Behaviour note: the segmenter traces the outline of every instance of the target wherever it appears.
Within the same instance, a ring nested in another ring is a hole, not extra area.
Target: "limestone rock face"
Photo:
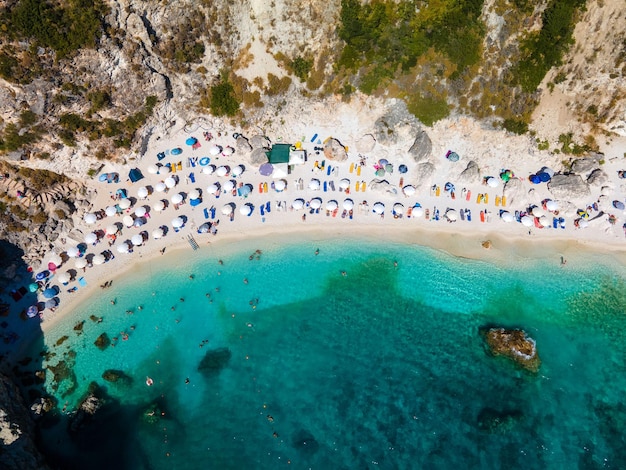
[[[548,189],[556,199],[574,201],[586,198],[590,195],[590,188],[580,175],[570,174],[555,174],[548,184]]]
[[[503,189],[503,194],[507,199],[509,205],[513,204],[520,205],[524,205],[528,199],[524,186],[521,180],[514,178],[506,182]]]
[[[251,153],[249,157],[249,160],[252,165],[257,165],[257,166],[267,162],[268,160],[266,153],[267,150],[264,148],[255,148]]]
[[[479,184],[481,181],[480,170],[477,163],[474,161],[470,161],[465,169],[461,173],[458,178],[458,182],[465,184]]]
[[[384,145],[395,144],[401,140],[405,141],[418,134],[421,128],[419,121],[412,115],[408,111],[405,104],[399,100],[387,111],[385,115],[376,120],[374,125],[375,129],[374,136],[376,141]]]
[[[587,183],[590,185],[601,185],[607,182],[609,179],[608,175],[600,168],[595,168],[597,169],[593,170],[587,179]]]
[[[271,143],[267,137],[263,135],[255,135],[250,139],[249,143],[253,149],[265,148],[269,149],[271,145]]]
[[[580,174],[587,173],[592,171],[598,167],[601,156],[597,155],[592,156],[578,159],[576,159],[572,164],[572,172]]]
[[[74,433],[78,432],[81,428],[89,423],[98,410],[102,407],[103,403],[97,395],[99,388],[96,383],[92,383],[89,388],[90,390],[86,397],[83,399],[78,408],[70,420],[69,427],[70,432]]]
[[[236,143],[237,151],[241,153],[248,153],[252,151],[253,149],[252,145],[250,143],[247,138],[241,135],[238,135],[240,136],[236,139]]]
[[[413,158],[418,163],[427,161],[431,154],[432,150],[432,142],[429,136],[424,130],[420,130],[417,135],[413,144],[408,152]]]
[[[431,163],[425,162],[427,163],[421,163],[417,165],[413,173],[412,181],[417,188],[423,187],[425,185],[429,185],[435,172],[435,166]]]
[[[16,386],[5,375],[0,375],[0,467],[5,470],[46,470],[50,467],[45,464],[44,459],[34,444],[34,429],[28,410],[23,401]]]
[[[485,339],[492,354],[505,356],[510,359],[523,368],[532,372],[537,372],[541,364],[537,350],[535,341],[531,338],[527,336],[523,330],[515,329],[509,330],[502,328],[491,328],[484,332]]]
[[[331,160],[340,162],[347,160],[348,156],[345,148],[337,139],[331,138],[326,143],[324,146],[324,154],[326,158]]]

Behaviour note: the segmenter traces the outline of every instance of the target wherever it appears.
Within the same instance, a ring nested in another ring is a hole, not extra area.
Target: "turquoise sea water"
[[[280,246],[263,241],[219,254],[204,247],[198,253],[177,253],[148,262],[89,301],[76,315],[57,326],[45,339],[50,356],[43,364],[55,366],[63,360],[74,375],[56,382],[49,371],[46,386],[71,411],[93,380],[106,390],[106,403],[96,419],[70,438],[65,417],[43,424],[42,441],[62,468],[194,469],[199,468],[386,468],[620,468],[626,460],[626,407],[622,404],[626,382],[626,296],[624,267],[572,259],[564,268],[555,260],[518,260],[504,267],[456,257],[422,247],[352,240]],[[536,340],[543,365],[536,375],[488,354],[478,329],[492,325],[523,328]],[[105,369],[121,370],[132,379],[112,384],[101,379]],[[102,352],[93,343],[103,331],[118,342]],[[166,415],[149,424],[144,413],[155,402]],[[81,333],[72,329],[79,320],[86,320]],[[100,324],[89,319],[90,314],[103,318]],[[70,338],[58,346],[54,345],[66,334]],[[155,380],[148,388],[145,377]]]

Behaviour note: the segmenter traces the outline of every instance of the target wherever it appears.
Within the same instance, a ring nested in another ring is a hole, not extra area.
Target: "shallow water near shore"
[[[626,423],[626,407],[620,403],[625,386],[626,318],[625,271],[607,259],[601,266],[573,259],[563,268],[556,259],[522,260],[502,266],[454,257],[424,247],[351,240],[285,245],[263,241],[220,253],[204,248],[195,253],[179,252],[147,262],[119,280],[45,335],[48,350],[57,354],[43,364],[55,365],[63,359],[75,376],[55,383],[49,371],[46,386],[71,411],[94,381],[106,389],[108,400],[100,415],[71,441],[64,423],[46,426],[41,435],[48,449],[65,468],[199,469],[203,468],[452,468],[464,465],[473,468],[617,468],[626,458],[622,432]],[[479,328],[490,325],[524,328],[536,341],[543,364],[536,375],[487,354]],[[105,369],[121,370],[131,379],[110,383],[101,379]],[[102,352],[93,343],[103,332],[118,340]],[[159,404],[155,419],[144,416],[153,403]],[[83,319],[85,323],[80,334],[72,328]],[[70,338],[57,347],[57,340],[65,335]]]

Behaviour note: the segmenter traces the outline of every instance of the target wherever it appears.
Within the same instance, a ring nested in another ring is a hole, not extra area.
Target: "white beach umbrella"
[[[171,223],[174,228],[179,228],[183,226],[184,224],[184,222],[182,218],[181,217],[177,217],[173,219]]]
[[[173,177],[169,177],[164,180],[165,186],[169,189],[171,189],[176,186],[176,181]]]
[[[163,237],[164,236],[164,232],[162,228],[157,228],[152,231],[152,236],[154,239],[158,239]]]
[[[235,183],[231,180],[229,180],[225,182],[223,186],[224,191],[228,191],[226,192],[232,191],[235,187]]]
[[[59,266],[63,263],[63,261],[61,257],[59,255],[55,254],[51,256],[48,261],[49,264],[53,264],[58,267]]]
[[[136,217],[137,217],[141,218],[145,216],[147,212],[146,208],[142,206],[138,207],[137,207],[134,212]]]
[[[151,174],[156,174],[158,173],[158,169],[156,165],[149,165],[147,168],[148,173]]]
[[[200,198],[200,193],[197,189],[193,189],[188,195],[188,198],[191,200],[196,200]]]
[[[80,255],[80,251],[77,246],[70,246],[66,251],[66,253],[69,257],[74,258],[78,257]]]
[[[458,216],[456,210],[452,209],[448,209],[445,214],[445,216],[449,221],[453,222],[457,220]]]
[[[228,146],[222,150],[222,155],[227,156],[232,155],[235,151],[234,147]]]
[[[87,262],[85,258],[77,258],[74,264],[74,265],[77,269],[81,269],[86,267],[87,266]]]
[[[521,223],[526,227],[532,227],[534,224],[534,219],[532,216],[528,216],[528,215],[521,218]]]
[[[148,190],[146,187],[142,186],[143,187],[138,188],[137,192],[138,198],[143,199],[145,199],[148,195]]]
[[[394,203],[393,210],[398,214],[403,214],[404,212],[404,206],[400,203],[396,203],[395,205]]]
[[[285,190],[286,186],[286,182],[283,180],[278,180],[274,182],[274,189],[279,192]]]
[[[354,205],[354,203],[352,199],[345,199],[342,205],[343,209],[349,210],[353,209]]]
[[[212,156],[216,156],[221,154],[222,150],[221,146],[215,145],[209,149],[209,154]]]
[[[333,200],[331,200],[327,202],[326,206],[326,210],[333,211],[338,208],[338,204],[337,201]]]
[[[415,217],[419,217],[423,216],[424,212],[423,208],[420,206],[414,206],[412,213],[412,216]]]
[[[238,165],[232,169],[231,174],[236,177],[236,176],[240,176],[244,171],[244,169],[242,165]]]
[[[131,205],[131,201],[128,199],[127,198],[120,200],[120,202],[118,204],[119,207],[124,210],[129,209]]]
[[[579,219],[578,222],[578,227],[581,228],[586,228],[589,226],[589,222],[587,220],[583,219]]]
[[[63,284],[67,284],[70,280],[71,277],[70,277],[69,273],[65,272],[60,274],[59,274],[57,278],[58,282],[62,283]]]
[[[340,180],[338,185],[340,190],[344,190],[348,188],[350,185],[350,180],[345,178]]]
[[[309,189],[314,190],[319,190],[320,188],[320,181],[317,179],[312,179],[309,184]]]
[[[216,169],[214,165],[208,165],[204,167],[203,166],[202,173],[205,174],[213,174],[215,170]]]
[[[158,170],[158,174],[169,174],[171,171],[171,167],[169,166],[161,165]]]
[[[173,204],[178,204],[182,203],[183,199],[183,195],[181,193],[177,193],[173,195],[172,195],[170,199]]]
[[[319,198],[315,198],[310,201],[309,206],[313,209],[318,209],[320,208],[322,204],[322,200]]]
[[[113,206],[108,206],[107,208],[106,206],[105,212],[106,216],[111,217],[116,215],[117,213],[117,208]]]
[[[97,242],[98,238],[96,234],[92,232],[87,234],[86,234],[84,239],[85,243],[90,244],[94,244]]]
[[[546,216],[544,215],[539,218],[539,223],[544,227],[548,227],[552,224],[551,223],[550,219]]]
[[[505,222],[512,222],[515,220],[514,215],[507,211],[503,211],[500,215],[500,218]]]
[[[541,217],[545,215],[545,211],[540,207],[538,206],[536,206],[532,208],[532,215],[535,217]]]
[[[155,186],[155,191],[160,192],[164,192],[167,188],[167,187],[164,182],[158,182]]]
[[[144,240],[143,241],[143,236],[140,234],[134,234],[131,239],[131,243],[136,246],[139,246],[143,244]]]
[[[126,227],[132,227],[134,224],[134,220],[130,215],[126,215],[123,219],[123,222]]]
[[[243,215],[249,215],[252,211],[252,207],[250,204],[247,204],[240,206],[239,212]]]
[[[211,194],[214,194],[219,191],[219,187],[215,184],[213,184],[207,187],[207,192]]]
[[[499,186],[499,181],[498,179],[494,177],[489,177],[486,182],[489,187],[495,188]]]
[[[272,174],[272,178],[276,179],[277,178],[283,178],[287,176],[287,172],[283,170],[283,168],[279,166],[275,166]]]
[[[164,210],[165,206],[164,202],[161,200],[157,201],[153,204],[153,209],[158,212]]]
[[[550,200],[546,202],[546,206],[547,210],[551,211],[555,211],[559,210],[559,205],[556,201],[552,200]]]
[[[384,213],[385,207],[383,203],[379,202],[378,202],[373,205],[373,212],[377,214],[381,214]]]
[[[217,176],[223,177],[224,176],[228,173],[228,168],[224,166],[221,166],[217,168],[215,172]]]
[[[304,200],[302,199],[295,199],[292,204],[292,208],[295,210],[299,210],[303,209],[304,205]]]
[[[103,255],[102,254],[98,254],[93,257],[92,262],[93,265],[102,265],[105,261],[105,259]]]
[[[105,232],[108,235],[115,235],[118,231],[118,226],[113,224],[106,227]]]
[[[223,215],[230,215],[233,211],[233,205],[231,204],[225,204],[222,208],[221,212],[222,212]]]
[[[129,248],[127,242],[123,242],[119,244],[116,249],[118,253],[127,253],[129,252]]]
[[[405,187],[404,185],[403,191],[406,196],[410,196],[414,194],[416,191],[416,190],[415,186],[411,185],[406,185]]]
[[[93,224],[96,223],[97,219],[97,217],[95,214],[91,213],[87,213],[84,215],[84,219],[85,223],[89,224]]]

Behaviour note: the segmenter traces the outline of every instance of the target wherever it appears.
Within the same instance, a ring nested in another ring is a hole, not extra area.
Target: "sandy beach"
[[[335,121],[324,126],[302,123],[290,135],[268,136],[272,142],[286,142],[308,152],[306,162],[292,167],[291,173],[281,177],[263,176],[245,153],[236,150],[236,130],[221,125],[219,131],[205,123],[172,130],[170,135],[153,137],[145,155],[134,165],[120,166],[106,165],[101,173],[119,173],[119,183],[100,182],[97,178],[85,182],[98,193],[88,213],[101,213],[96,223],[87,224],[83,213],[70,237],[64,237],[53,253],[65,258],[56,275],[73,268],[77,275],[66,285],[60,285],[59,305],[55,311],[44,310],[42,328],[47,331],[103,284],[129,272],[137,262],[152,262],[157,256],[198,245],[198,256],[218,256],[223,247],[252,239],[314,240],[335,237],[350,237],[424,245],[462,257],[481,258],[503,263],[520,258],[554,258],[556,264],[583,251],[608,255],[622,263],[626,263],[623,211],[613,210],[614,224],[608,221],[609,213],[599,210],[586,216],[591,220],[586,228],[576,227],[575,221],[581,219],[578,210],[592,210],[593,204],[605,200],[624,200],[624,185],[618,177],[619,161],[605,163],[604,170],[612,180],[581,201],[557,201],[544,184],[532,184],[528,177],[544,166],[562,170],[554,156],[529,154],[528,158],[511,159],[510,152],[532,151],[527,138],[515,136],[498,144],[502,151],[487,150],[502,133],[491,135],[466,119],[442,122],[432,135],[448,135],[446,143],[434,139],[430,160],[437,171],[425,179],[406,151],[412,144],[409,133],[386,145],[374,141],[367,153],[356,150],[369,135],[346,109],[339,109]],[[101,265],[76,270],[75,259],[67,258],[67,249],[83,243],[85,234],[100,233],[97,244],[88,246],[83,258],[109,250],[114,257]],[[508,169],[524,188],[525,198],[504,203],[503,182],[499,175]],[[550,224],[543,228],[534,215],[532,227],[519,222],[520,214],[545,205],[545,200],[555,200],[562,210],[542,210]],[[348,159],[339,163],[325,158],[322,147],[331,136],[347,148]],[[103,215],[106,208],[121,203],[113,197],[122,188],[133,205],[111,216]],[[469,161],[479,161],[481,181],[459,183]],[[136,208],[145,207],[148,213],[141,227],[123,226],[125,215],[137,220]],[[126,178],[131,168],[138,168],[144,177],[133,184]],[[177,184],[161,193],[154,188],[172,176]],[[122,228],[114,239],[104,234],[113,222]],[[196,189],[201,195],[198,205],[192,206],[188,196]],[[472,134],[481,132],[483,144],[472,148]],[[377,175],[382,158],[391,165],[383,176]],[[131,237],[143,232],[144,243],[132,247]],[[501,216],[502,211],[514,215],[518,210],[517,221],[505,222]],[[458,153],[461,161],[451,162],[446,158],[447,149]],[[213,224],[216,234],[197,232],[206,223]],[[126,241],[133,253],[119,253],[117,247]],[[171,222],[181,216],[185,224],[176,231]],[[153,232],[161,227],[167,233],[154,240]],[[237,194],[244,184],[251,188],[249,194]],[[373,211],[376,202],[385,205],[380,214]],[[167,207],[159,212],[153,208],[161,200]],[[173,204],[178,193],[184,198],[181,205]],[[221,166],[226,167],[227,175],[216,176]],[[214,195],[208,191],[214,183],[220,188]],[[149,190],[147,197],[140,197],[140,187]],[[279,191],[275,189],[278,181],[284,182],[285,188]],[[491,177],[498,179],[492,187],[485,182]],[[171,173],[163,167],[168,163],[177,170]],[[190,137],[197,140],[195,147],[186,143]],[[241,164],[241,174],[230,173]],[[44,260],[38,271],[46,268],[48,260]],[[173,149],[181,149],[180,155],[172,155]],[[407,168],[404,174],[399,171],[401,164]],[[477,200],[478,193],[489,197]],[[52,277],[50,285],[60,284]],[[490,249],[482,244],[490,240]]]

